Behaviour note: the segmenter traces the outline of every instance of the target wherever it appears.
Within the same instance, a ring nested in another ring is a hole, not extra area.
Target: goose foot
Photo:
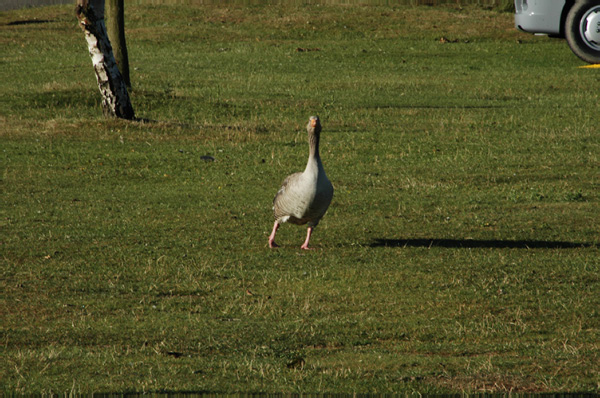
[[[313,227],[308,227],[307,232],[306,240],[305,241],[301,247],[301,249],[306,250],[312,250],[312,248],[309,248],[308,244],[313,230]]]
[[[272,232],[268,239],[269,247],[270,248],[276,248],[280,246],[276,244],[274,240],[275,239],[275,235],[279,227],[279,223],[276,221],[273,228]]]

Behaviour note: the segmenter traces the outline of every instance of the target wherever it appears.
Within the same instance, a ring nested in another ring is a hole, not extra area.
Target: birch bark
[[[134,111],[130,101],[125,82],[117,66],[108,37],[104,20],[104,6],[105,0],[77,0],[76,14],[85,36],[102,98],[102,105],[105,115],[127,119],[135,119]]]

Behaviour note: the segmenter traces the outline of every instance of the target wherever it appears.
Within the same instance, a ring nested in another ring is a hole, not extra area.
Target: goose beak
[[[316,128],[317,123],[317,119],[311,119],[310,122],[310,126],[314,128],[315,126]]]

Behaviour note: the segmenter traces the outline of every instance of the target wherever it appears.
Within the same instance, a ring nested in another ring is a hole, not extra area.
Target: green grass
[[[598,130],[599,76],[597,70],[583,68],[564,42],[515,32],[511,14],[473,7],[294,6],[194,7],[128,6],[126,18],[133,87],[130,97],[141,123],[104,119],[86,45],[70,7],[52,7],[0,13],[1,229],[1,385],[4,392],[33,393],[153,391],[431,393],[462,392],[600,392],[599,134]],[[285,175],[303,169],[308,154],[304,126],[311,114],[318,114],[323,122],[322,158],[336,191],[331,208],[313,235],[314,252],[299,251],[306,229],[284,224],[278,235],[279,250],[268,250],[266,240],[272,226],[271,201]],[[45,23],[9,24],[38,19]]]

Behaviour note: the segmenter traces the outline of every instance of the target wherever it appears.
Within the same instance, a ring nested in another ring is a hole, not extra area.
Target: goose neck
[[[313,158],[318,159],[319,157],[319,135],[313,133],[309,135],[309,158]]]

